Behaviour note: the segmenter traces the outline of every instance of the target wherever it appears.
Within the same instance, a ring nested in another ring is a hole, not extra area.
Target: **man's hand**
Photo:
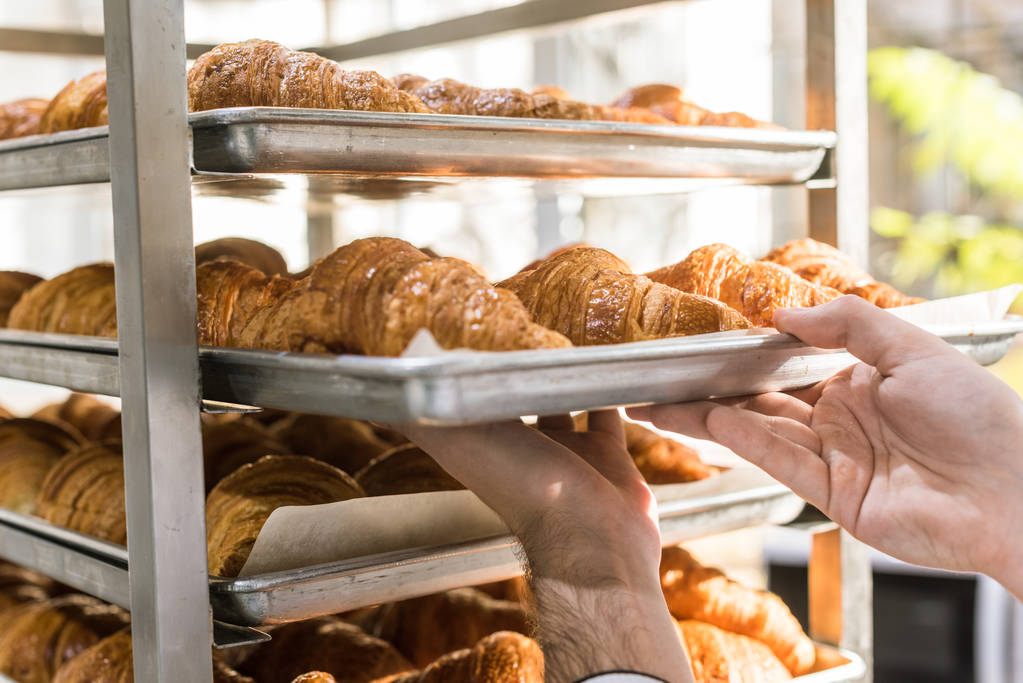
[[[740,399],[629,409],[629,415],[668,430],[717,441],[766,470],[863,541],[901,559],[918,564],[988,573],[1023,599],[1023,542],[1016,527],[1023,519],[1023,404],[1010,388],[938,338],[855,297],[844,297],[822,307],[778,311],[773,318],[779,330],[820,348],[845,348],[862,362],[809,389],[789,394],[775,393]]]
[[[589,414],[589,431],[577,432],[570,417],[541,418],[538,430],[516,422],[457,428],[402,427],[406,435],[499,514],[523,543],[536,602],[541,644],[545,653],[546,681],[566,683],[600,671],[633,669],[679,683],[693,680],[675,626],[665,604],[659,582],[660,541],[655,502],[626,449],[621,422],[615,411]]]

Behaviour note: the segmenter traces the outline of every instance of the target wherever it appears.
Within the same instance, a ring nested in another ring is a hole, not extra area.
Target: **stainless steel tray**
[[[672,402],[801,388],[827,377],[855,361],[847,352],[812,348],[787,335],[738,332],[615,345],[518,352],[454,352],[432,357],[400,358],[319,355],[202,347],[200,354],[204,398],[232,403],[344,416],[391,423],[458,424],[643,403]],[[0,376],[60,385],[84,391],[117,394],[116,340],[0,330]],[[991,364],[1006,354],[1016,334],[1023,331],[1023,319],[994,322],[929,328],[981,364]]]
[[[490,117],[251,107],[215,110],[190,114],[193,168],[198,174],[307,174],[340,173],[396,179],[405,176],[512,176],[532,178],[730,178],[752,183],[793,183],[806,181],[820,168],[827,149],[834,147],[836,138],[833,132],[647,125],[597,121],[561,121]],[[109,181],[108,127],[98,127],[0,142],[0,190]]]

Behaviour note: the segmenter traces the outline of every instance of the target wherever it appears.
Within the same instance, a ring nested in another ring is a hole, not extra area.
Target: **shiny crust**
[[[195,262],[197,266],[203,263],[220,259],[235,260],[253,267],[268,275],[279,275],[284,276],[288,275],[287,265],[282,255],[276,249],[259,241],[243,238],[229,237],[215,240],[201,244],[195,247]]]
[[[96,441],[111,437],[120,438],[120,413],[108,404],[86,394],[72,392],[65,401],[44,406],[31,416],[36,419],[64,422],[78,429],[87,440]]]
[[[271,430],[275,437],[288,445],[289,452],[314,457],[353,475],[374,459],[391,449],[392,445],[380,438],[368,423],[345,418],[299,413],[295,413],[274,423]]]
[[[683,291],[710,297],[726,304],[741,313],[757,327],[772,326],[773,312],[779,308],[816,306],[837,298],[841,294],[836,290],[808,282],[785,267],[772,263],[751,260],[732,247],[722,244],[712,244],[693,250],[685,260],[646,274],[653,280]]]
[[[748,328],[750,323],[730,308],[705,296],[697,296],[653,282],[643,275],[633,274],[627,264],[606,250],[580,247],[556,254],[541,262],[536,269],[520,273],[499,284],[517,294],[537,322],[566,336],[576,345],[607,344]]]
[[[243,106],[266,106],[394,112],[415,112],[426,113],[430,110],[417,98],[396,88],[388,79],[373,71],[346,70],[333,61],[315,54],[295,51],[271,41],[249,40],[244,42],[223,44],[200,56],[189,70],[187,80],[190,111]]]
[[[791,241],[771,251],[763,260],[787,267],[803,278],[816,284],[835,288],[843,293],[859,296],[882,308],[888,308],[921,303],[926,299],[910,296],[902,293],[889,284],[877,281],[836,248],[809,237]]]
[[[368,496],[394,495],[434,491],[460,490],[464,488],[460,483],[440,467],[433,458],[413,444],[406,444],[388,450],[375,458],[353,476]]]
[[[794,676],[808,673],[813,667],[816,655],[814,646],[788,608],[776,594],[755,590],[731,580],[717,569],[701,565],[684,549],[675,547],[663,549],[660,570],[662,589],[671,614],[678,619],[695,619],[731,632],[751,637],[764,643]]]
[[[766,645],[755,639],[726,631],[709,624],[693,620],[682,620],[678,625],[680,635],[685,645],[696,683],[729,683],[733,681],[768,683],[791,680],[791,674]]]
[[[233,420],[209,423],[203,423],[202,427],[205,485],[207,493],[221,480],[242,466],[256,461],[266,455],[285,455],[295,452],[275,436],[269,428],[245,416]]]
[[[744,114],[737,112],[716,113],[699,106],[688,100],[679,87],[663,84],[648,84],[631,88],[611,104],[616,107],[642,108],[680,125],[694,125],[776,129],[780,127],[770,123],[756,120]]]
[[[245,324],[261,309],[274,304],[286,293],[297,286],[293,280],[276,276],[268,276],[255,267],[232,260],[213,260],[197,267],[197,319],[199,344],[211,346],[233,346],[240,335]]]
[[[42,281],[42,278],[32,274],[15,271],[0,271],[0,327],[6,326],[10,310],[17,302],[25,291]]]
[[[117,333],[115,284],[113,263],[99,263],[79,267],[51,279],[40,282],[24,293],[11,310],[7,324],[9,328],[35,331],[108,337],[115,337]]]
[[[650,484],[665,484],[682,483],[700,480],[718,475],[717,469],[702,462],[697,451],[673,439],[662,436],[653,431],[635,423],[624,423],[626,446],[642,476]]]
[[[25,514],[35,513],[37,498],[49,471],[68,451],[78,447],[82,440],[81,436],[73,431],[54,424],[29,418],[18,418],[0,421],[0,506]]]
[[[123,462],[119,440],[113,442],[87,444],[61,458],[50,470],[43,481],[38,497],[36,514],[54,524],[126,546],[126,525]]]
[[[39,133],[39,127],[42,114],[50,104],[48,100],[36,98],[27,98],[11,102],[0,104],[0,140],[22,137]]]
[[[39,133],[51,133],[88,127],[107,125],[108,120],[106,84],[105,71],[101,70],[69,83],[51,101],[40,119]]]
[[[543,683],[543,657],[539,645],[531,639],[518,633],[508,632],[498,632],[485,637],[470,649],[459,650],[442,656],[421,671],[384,679],[376,683]]]
[[[208,569],[210,574],[228,577],[236,576],[243,566],[264,523],[276,508],[291,505],[311,505],[341,501],[362,496],[363,492],[351,477],[336,468],[308,457],[268,455],[255,462],[243,466],[219,482],[209,494],[206,505]]]

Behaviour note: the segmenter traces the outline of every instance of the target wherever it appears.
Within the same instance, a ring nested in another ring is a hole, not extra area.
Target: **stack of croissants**
[[[228,107],[263,106],[427,114],[477,115],[528,118],[614,121],[668,125],[701,125],[764,128],[776,127],[738,112],[714,113],[691,102],[677,86],[652,84],[631,89],[606,106],[575,101],[564,89],[546,85],[529,92],[513,88],[479,88],[450,79],[433,80],[405,73],[388,79],[375,72],[343,69],[338,63],[312,53],[298,52],[265,39],[249,41],[223,44],[200,56],[189,70],[187,80],[189,109],[194,112]],[[105,71],[98,71],[67,84],[52,100],[29,98],[0,105],[0,140],[108,124]]]

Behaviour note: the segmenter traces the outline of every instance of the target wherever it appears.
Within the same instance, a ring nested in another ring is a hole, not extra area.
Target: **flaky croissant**
[[[495,599],[475,589],[463,588],[384,605],[377,613],[369,631],[391,643],[417,667],[424,667],[449,652],[474,646],[480,639],[497,631],[527,632],[527,619],[523,608],[519,603]]]
[[[251,348],[393,356],[401,354],[419,329],[428,329],[442,348],[465,348],[494,351],[570,346],[566,338],[533,322],[519,300],[509,291],[494,287],[462,260],[447,258],[432,259],[403,240],[388,238],[359,239],[334,251],[315,265],[310,275],[269,305],[257,307],[238,334],[230,337],[230,345]],[[204,292],[206,269],[219,264],[211,263],[199,268],[199,290]],[[234,315],[225,323],[229,330],[235,327]],[[267,287],[253,282],[252,287]]]
[[[367,634],[357,627],[335,617],[325,616],[271,628],[272,640],[260,646],[238,666],[239,671],[262,681],[290,681],[306,672],[314,671],[327,672],[339,676],[344,683],[365,683],[410,670],[414,668],[395,648],[385,641]]]
[[[250,40],[240,43],[225,43],[200,56],[189,70],[187,80],[190,111],[242,106],[266,106],[394,112],[413,112],[428,113],[429,109],[416,97],[398,89],[387,79],[373,71],[344,70],[338,63],[315,54],[295,51],[272,41]]]
[[[121,629],[127,624],[128,618],[124,610],[84,595],[67,595],[40,602],[16,606],[4,612],[4,627],[0,635],[0,672],[22,683],[50,683],[54,674],[63,664],[105,637]]]
[[[496,632],[482,639],[471,648],[455,651],[440,657],[423,670],[380,679],[373,683],[541,683],[544,679],[543,655],[538,644],[526,636],[513,632]]]
[[[704,296],[698,296],[656,283],[642,275],[633,274],[627,264],[605,250],[584,246],[555,254],[542,262],[533,270],[522,272],[496,285],[509,289],[517,295],[537,322],[566,336],[576,345],[607,344],[748,328],[750,323],[729,307]]]
[[[8,328],[34,331],[109,337],[117,336],[116,303],[113,263],[99,263],[79,267],[50,279],[37,283],[24,293],[11,310],[7,323]]]
[[[41,116],[49,104],[48,100],[36,98],[28,98],[0,104],[0,140],[22,137],[39,133],[39,127]]]
[[[480,88],[446,78],[431,81],[421,76],[409,74],[401,74],[391,79],[397,87],[414,95],[422,101],[435,113],[450,114],[548,119],[587,120],[606,120],[645,123],[669,124],[666,119],[646,109],[631,109],[588,104],[561,97],[564,91],[554,94],[550,90],[531,93],[515,88]]]
[[[52,133],[60,131],[89,127],[107,125],[108,114],[105,70],[100,70],[69,83],[50,102],[40,119],[39,133]]]
[[[723,630],[715,626],[699,621],[686,619],[678,623],[679,632],[686,649],[696,683],[773,683],[790,680],[793,676],[765,644],[752,638]]]
[[[664,437],[649,429],[635,423],[624,423],[626,446],[642,476],[650,484],[665,484],[682,483],[700,480],[714,476],[718,473],[717,469],[702,462],[697,451],[673,439]]]
[[[763,260],[787,267],[803,278],[816,284],[834,288],[844,293],[859,296],[882,308],[888,308],[920,303],[925,299],[905,295],[889,284],[877,281],[836,248],[811,238],[804,238],[791,241],[771,251]]]
[[[646,274],[653,280],[680,290],[713,298],[740,312],[756,326],[771,326],[774,311],[780,308],[817,306],[837,298],[841,292],[808,282],[783,266],[749,259],[732,247],[722,244],[712,244],[694,250],[683,261]]]
[[[196,265],[220,259],[235,260],[255,268],[267,275],[279,275],[284,276],[288,274],[287,265],[281,253],[272,247],[259,241],[243,238],[229,237],[218,239],[200,244],[195,247],[195,261]]]
[[[458,490],[464,487],[437,464],[435,460],[419,448],[412,444],[405,444],[391,449],[379,455],[355,473],[354,477],[368,496],[394,495],[434,491]]]
[[[19,604],[44,600],[57,590],[57,584],[52,580],[38,573],[11,563],[0,561],[0,612]]]
[[[43,280],[38,276],[17,271],[0,271],[0,327],[6,326],[10,310],[27,290]]]
[[[47,405],[37,411],[31,416],[36,419],[64,422],[78,429],[87,440],[96,441],[111,437],[118,438],[120,434],[119,412],[108,404],[86,394],[72,392],[65,401]],[[117,422],[116,434],[113,426]]]
[[[29,514],[35,512],[38,494],[49,471],[69,451],[79,446],[83,438],[71,428],[29,418],[18,418],[0,421],[0,506],[22,513]]]
[[[379,437],[371,425],[362,421],[344,418],[300,413],[294,413],[274,423],[270,429],[275,437],[288,445],[289,452],[314,457],[353,475],[374,459],[392,448],[391,444]]]
[[[123,460],[119,441],[102,443],[92,443],[82,446],[63,457],[51,468],[43,482],[37,499],[36,514],[52,523],[122,545],[126,545],[126,525]]]
[[[801,675],[812,670],[816,655],[814,646],[788,608],[776,594],[752,589],[731,580],[717,569],[703,566],[681,547],[663,549],[660,570],[661,584],[669,610],[676,619],[695,619],[731,632],[754,638],[766,644],[793,675]]]
[[[679,87],[663,84],[649,84],[631,88],[611,104],[616,107],[643,108],[680,125],[700,125],[757,128],[779,128],[773,124],[756,120],[744,114],[737,112],[716,113],[699,106],[688,100]]]
[[[210,574],[228,577],[238,576],[263,525],[276,508],[291,505],[311,505],[341,501],[363,496],[363,492],[351,477],[336,468],[308,457],[297,456],[268,455],[255,462],[243,466],[219,482],[208,495],[206,506],[208,569]]]
[[[292,450],[274,435],[269,428],[245,416],[233,420],[202,423],[202,428],[205,486],[208,493],[220,481],[242,466],[256,461],[266,455],[283,455],[300,452]]]

